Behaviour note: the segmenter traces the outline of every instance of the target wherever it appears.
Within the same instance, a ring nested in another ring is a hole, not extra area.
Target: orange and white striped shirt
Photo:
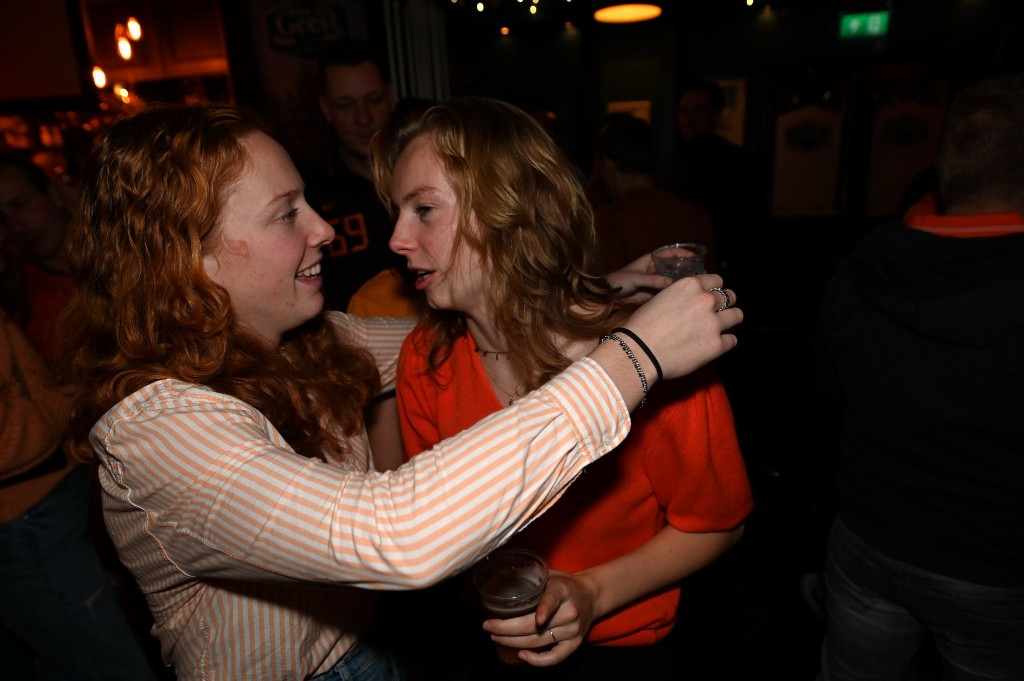
[[[105,520],[123,561],[134,574],[150,605],[165,661],[174,665],[178,679],[270,680],[299,679],[326,672],[355,644],[372,610],[372,591],[423,587],[451,575],[490,552],[553,503],[585,466],[616,447],[629,431],[630,417],[616,387],[596,362],[585,358],[537,391],[391,473],[374,472],[365,433],[348,441],[353,454],[327,463],[297,455],[259,411],[244,402],[197,385],[174,380],[157,381],[120,401],[92,428],[91,441],[100,458]],[[386,389],[393,385],[400,346],[415,320],[361,319],[332,312],[332,320],[343,335],[374,352]]]

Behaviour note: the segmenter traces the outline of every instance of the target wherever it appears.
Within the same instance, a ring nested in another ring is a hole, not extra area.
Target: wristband
[[[645,405],[648,392],[648,383],[643,368],[628,344],[613,332],[600,338],[601,344],[606,340],[613,340],[617,342],[633,364],[641,381],[643,396],[637,408],[641,408]]]
[[[612,329],[611,333],[614,334],[620,332],[628,336],[638,344],[638,345],[648,357],[656,370],[659,382],[664,380],[662,369],[655,355],[641,338],[635,333],[629,329],[624,327]]]

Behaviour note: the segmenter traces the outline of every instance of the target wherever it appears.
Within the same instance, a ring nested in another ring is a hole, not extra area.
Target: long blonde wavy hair
[[[228,292],[207,276],[202,260],[217,227],[226,189],[242,177],[249,159],[242,140],[264,127],[255,116],[237,107],[172,105],[147,110],[112,124],[92,155],[81,184],[79,215],[71,227],[67,246],[77,292],[62,317],[63,376],[78,389],[70,430],[71,449],[82,459],[93,456],[87,437],[95,422],[117,402],[153,381],[170,378],[203,385],[240,399],[259,409],[302,456],[319,457],[326,450],[345,451],[343,435],[351,435],[363,429],[362,410],[379,388],[379,376],[370,355],[339,340],[323,313],[285,335],[279,348],[271,348],[236,321]]]
[[[402,151],[417,137],[426,134],[443,165],[457,199],[459,215],[454,249],[469,248],[479,253],[493,275],[487,286],[497,325],[509,343],[510,358],[524,376],[530,376],[531,390],[565,368],[571,362],[560,350],[560,339],[576,340],[594,338],[615,326],[619,318],[607,280],[594,274],[597,263],[596,235],[592,210],[568,159],[541,126],[525,112],[506,102],[482,97],[457,97],[428,109],[421,117],[384,131],[375,138],[371,156],[375,185],[382,200],[394,212],[390,189],[394,167]],[[467,330],[463,314],[429,309],[423,320],[431,331],[430,364],[436,368],[449,355],[454,339]],[[479,231],[470,228],[470,215],[476,215]]]

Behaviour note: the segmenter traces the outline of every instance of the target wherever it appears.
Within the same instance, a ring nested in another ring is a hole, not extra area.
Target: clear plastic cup
[[[657,248],[652,254],[658,274],[678,279],[703,273],[705,269],[705,260],[708,248],[703,244],[691,243],[674,243]]]
[[[546,587],[548,576],[548,567],[544,560],[533,552],[523,549],[499,549],[488,556],[474,570],[473,581],[483,607],[489,616],[500,619],[509,619],[534,612]],[[518,649],[496,644],[498,658],[508,664],[522,664],[517,655]]]

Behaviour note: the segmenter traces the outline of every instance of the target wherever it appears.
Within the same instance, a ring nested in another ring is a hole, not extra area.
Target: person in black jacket
[[[1024,126],[1024,74],[988,78],[962,91],[951,103],[938,154],[938,215],[911,209],[905,218],[870,231],[836,273],[826,291],[818,329],[822,378],[836,389],[845,406],[838,465],[838,514],[827,541],[825,574],[827,626],[822,651],[822,680],[903,681],[928,637],[935,646],[946,679],[1024,679],[1024,367]]]

